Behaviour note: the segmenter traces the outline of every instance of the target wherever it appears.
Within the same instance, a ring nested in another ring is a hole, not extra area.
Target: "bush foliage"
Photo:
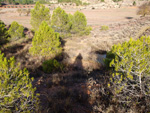
[[[51,24],[53,28],[56,32],[59,32],[61,37],[66,37],[71,35],[71,34],[75,35],[73,34],[78,35],[88,35],[90,33],[91,29],[91,27],[87,27],[87,22],[86,18],[84,14],[78,11],[75,12],[74,15],[68,14],[62,9],[59,6],[58,8],[54,10],[52,18],[52,24]]]
[[[34,80],[29,78],[29,74],[27,70],[26,69],[22,70],[19,69],[19,64],[16,65],[14,58],[12,57],[9,59],[5,58],[3,53],[2,55],[0,51],[0,61],[1,65],[0,66],[0,112],[3,113],[16,113],[27,112],[25,113],[36,111],[38,107],[38,99],[36,94],[35,96],[35,91],[36,89],[32,87],[32,82]]]
[[[100,27],[102,28],[100,30],[104,31],[109,30],[109,26],[104,25]]]
[[[70,37],[72,35],[70,34],[83,35],[88,35],[90,33],[91,29],[91,27],[87,27],[87,22],[86,18],[84,14],[78,11],[77,12],[76,11],[74,15],[68,14],[62,9],[59,7],[54,10],[53,13],[51,20],[50,19],[50,12],[48,8],[46,8],[38,2],[37,2],[35,7],[31,12],[31,24],[33,28],[35,31],[39,29],[40,24],[44,21],[46,21],[48,25],[52,25],[50,26],[56,31],[54,32],[58,32],[62,38],[66,37]]]
[[[55,32],[54,31],[44,20],[40,26],[38,31],[36,31],[33,39],[32,40],[32,47],[30,48],[30,52],[31,54],[40,56],[45,57],[50,57],[54,56],[59,53],[60,53],[61,49],[61,43],[59,38],[59,34]]]
[[[50,73],[56,71],[58,72],[60,69],[60,72],[63,68],[63,65],[56,60],[54,59],[55,60],[51,59],[49,60],[47,60],[43,62],[42,67],[44,72],[46,73]]]
[[[11,37],[10,40],[16,40],[24,37],[24,28],[21,24],[20,26],[15,20],[14,23],[13,21],[8,31],[8,33]]]
[[[72,17],[71,22],[72,20],[72,27],[71,32],[74,34],[84,35],[88,35],[90,33],[91,29],[91,27],[87,27],[87,22],[86,18],[84,14],[78,11],[76,11]]]
[[[6,43],[8,35],[7,28],[6,30],[5,25],[0,19],[0,45]]]
[[[75,3],[77,6],[80,5],[82,5],[82,1],[80,0],[58,0],[58,3],[67,2]]]
[[[32,26],[35,31],[39,29],[40,24],[44,21],[46,21],[49,25],[50,23],[50,12],[49,8],[47,8],[43,5],[38,2],[36,2],[36,4],[33,10],[31,10],[31,22],[30,22]]]
[[[53,28],[56,32],[59,32],[61,36],[63,35],[67,35],[70,31],[71,23],[69,22],[69,18],[67,13],[62,9],[59,7],[57,8],[53,11],[53,12],[51,24]]]
[[[113,46],[112,50],[108,53],[111,57],[110,56],[111,60],[109,66],[112,67],[113,67],[113,72],[111,80],[111,86],[115,88],[114,93],[116,96],[118,101],[122,103],[129,104],[138,102],[136,104],[143,103],[145,100],[147,108],[150,105],[148,101],[150,101],[150,56],[150,37],[142,37],[136,41],[132,40],[132,39],[128,42],[127,42]],[[114,55],[114,56],[112,55],[113,53]]]

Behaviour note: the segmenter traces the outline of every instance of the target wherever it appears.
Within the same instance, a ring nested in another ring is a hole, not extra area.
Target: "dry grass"
[[[141,37],[142,35],[146,30],[150,29],[150,26],[145,26],[141,28],[141,29],[135,37],[135,39],[137,39]]]
[[[147,2],[143,4],[139,7],[139,9],[137,13],[139,15],[145,16],[146,15],[150,15],[150,2]]]

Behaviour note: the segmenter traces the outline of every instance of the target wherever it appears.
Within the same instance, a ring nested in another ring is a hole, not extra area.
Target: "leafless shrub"
[[[30,13],[30,9],[23,9],[19,8],[21,9],[17,9],[17,11],[19,14],[20,17],[23,12],[24,15],[25,13],[27,17]]]
[[[137,15],[142,15],[143,18],[145,15],[150,15],[150,2],[147,2],[143,4],[139,7],[138,13],[137,11]]]

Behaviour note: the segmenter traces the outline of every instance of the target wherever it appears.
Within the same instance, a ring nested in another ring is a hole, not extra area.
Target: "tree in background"
[[[113,72],[111,80],[111,84],[108,85],[111,86],[115,88],[114,92],[113,92],[115,95],[117,100],[122,103],[129,104],[135,104],[135,103],[140,105],[140,104],[144,103],[146,107],[149,107],[150,105],[149,100],[150,102],[150,37],[142,37],[136,41],[132,40],[132,39],[128,42],[126,42],[122,44],[115,45],[110,52],[112,54],[114,54],[114,56],[113,56],[109,66],[112,67],[113,67]]]
[[[38,100],[37,96],[39,96],[35,94],[35,91],[36,89],[32,87],[32,82],[34,80],[29,78],[29,74],[27,70],[26,69],[22,70],[20,70],[19,65],[20,64],[16,65],[14,58],[12,57],[9,59],[5,58],[3,53],[2,55],[0,51],[0,64],[1,62],[0,69],[0,112],[3,113],[20,113],[25,112],[27,113],[36,111],[38,107]]]
[[[86,18],[84,14],[78,11],[77,12],[76,11],[74,15],[68,14],[62,9],[59,7],[53,11],[53,13],[51,23],[53,29],[57,32],[59,32],[61,37],[66,37],[71,35],[69,34],[74,34],[78,35],[76,34],[83,35],[88,35],[90,33],[91,29],[91,27],[87,27],[87,22]]]
[[[8,33],[11,37],[10,40],[12,41],[13,40],[17,40],[24,37],[24,28],[21,24],[20,26],[15,20],[14,23],[13,21],[8,31]]]
[[[5,25],[0,19],[0,45],[6,43],[8,35],[7,28],[6,30]]]
[[[82,1],[80,0],[58,0],[58,3],[69,2],[77,4],[75,5],[77,6],[82,5]]]
[[[2,2],[10,4],[18,4],[16,3],[23,4],[32,4],[33,2],[33,0],[0,0],[0,2]]]
[[[43,5],[42,5],[38,2],[36,2],[36,4],[33,10],[31,10],[31,24],[33,28],[35,31],[39,29],[39,27],[42,22],[42,21],[46,21],[49,25],[50,23],[50,12],[49,8],[47,8]]]
[[[54,32],[54,30],[50,27],[49,26],[45,21],[43,21],[39,28],[40,29],[36,31],[35,34],[35,35],[32,41],[32,47],[30,49],[30,53],[33,55],[41,56],[45,58],[50,58],[61,52],[61,43],[59,38],[59,34]]]
[[[70,31],[71,23],[68,21],[70,21],[68,15],[64,10],[59,7],[57,8],[53,11],[52,19],[51,23],[52,27],[55,31],[60,33],[60,34],[62,38],[64,34],[65,35],[69,33]]]
[[[73,16],[72,18],[71,16],[72,20],[71,18],[72,23],[72,27],[71,31],[73,34],[88,35],[90,33],[91,29],[91,27],[87,27],[87,22],[86,18],[84,14],[78,11],[76,11]]]

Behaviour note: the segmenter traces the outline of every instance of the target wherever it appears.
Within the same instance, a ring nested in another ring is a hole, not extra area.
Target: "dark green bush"
[[[133,6],[136,6],[136,1],[134,1],[133,4]]]
[[[111,69],[110,65],[109,67],[111,61],[115,58],[115,54],[113,53],[111,52],[113,51],[111,51],[107,53],[106,56],[106,57],[104,61],[105,65],[107,69]]]
[[[5,29],[5,25],[0,19],[0,45],[6,43],[7,41],[8,33],[6,27]]]
[[[42,67],[44,72],[46,73],[50,73],[56,71],[62,71],[63,67],[63,65],[56,60],[54,59],[55,60],[51,59],[49,60],[47,60],[43,62]]]

